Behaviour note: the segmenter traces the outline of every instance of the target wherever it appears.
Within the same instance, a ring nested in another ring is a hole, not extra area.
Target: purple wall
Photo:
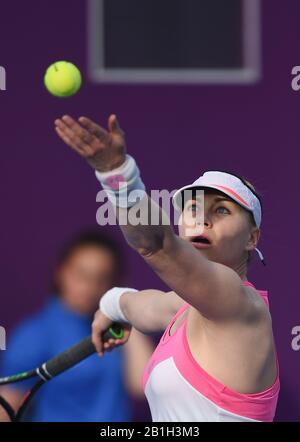
[[[300,353],[291,350],[291,328],[300,324],[298,284],[299,207],[296,186],[299,175],[298,155],[300,92],[293,92],[290,85],[292,66],[300,64],[299,39],[300,3],[296,0],[263,0],[263,80],[254,86],[104,86],[92,84],[87,80],[86,21],[86,1],[44,1],[8,2],[1,5],[0,28],[0,64],[7,69],[7,91],[0,92],[1,200],[1,248],[0,261],[2,282],[0,325],[9,328],[24,316],[40,306],[47,296],[47,286],[51,269],[59,246],[65,238],[83,227],[95,225],[97,183],[90,168],[59,141],[53,129],[53,119],[67,112],[77,117],[84,113],[105,125],[110,112],[116,113],[127,134],[129,152],[137,159],[145,182],[149,189],[176,188],[191,181],[208,168],[232,168],[252,181],[264,196],[264,216],[260,247],[265,254],[267,265],[265,269],[256,258],[247,277],[260,288],[269,290],[275,335],[281,366],[282,390],[277,416],[281,420],[300,420]],[[52,62],[60,59],[69,59],[81,68],[86,81],[81,92],[73,98],[65,100],[55,99],[45,92],[42,81],[44,69]],[[138,288],[165,287],[136,254],[127,248],[128,261],[131,271],[127,283]],[[116,226],[110,230],[125,245]]]

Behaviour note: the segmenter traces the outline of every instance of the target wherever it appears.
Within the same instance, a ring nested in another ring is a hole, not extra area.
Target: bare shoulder
[[[235,325],[238,323],[250,326],[264,326],[269,329],[272,325],[272,321],[269,309],[260,292],[251,286],[242,286],[242,292],[241,294],[244,300],[241,304],[242,313],[233,316],[221,319],[210,319],[201,314],[198,310],[192,307],[190,308],[189,319],[197,328],[197,322],[200,328],[205,324],[210,324],[210,326],[216,325],[217,326],[221,325],[223,327],[231,324]]]
[[[264,322],[267,324],[272,322],[270,312],[268,307],[265,301],[258,290],[251,286],[244,286],[244,292],[247,299],[247,303],[249,307],[248,310],[248,314],[245,319],[250,322]]]

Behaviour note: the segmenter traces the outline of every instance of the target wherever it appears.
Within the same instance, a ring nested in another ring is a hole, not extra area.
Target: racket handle
[[[81,341],[58,355],[54,357],[46,362],[35,371],[40,377],[46,381],[57,375],[62,372],[70,368],[89,356],[93,354],[96,350],[93,343],[92,344],[91,336],[88,336]],[[102,338],[105,343],[109,338],[117,339],[122,339],[124,336],[124,330],[121,324],[115,323],[102,333]]]

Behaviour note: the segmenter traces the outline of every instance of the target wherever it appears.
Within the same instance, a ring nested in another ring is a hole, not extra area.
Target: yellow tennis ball
[[[55,96],[60,97],[68,97],[73,95],[77,93],[81,86],[82,81],[80,72],[78,68],[73,64],[69,62],[65,61],[58,61],[49,66],[44,76],[44,82],[45,86],[50,93]]]

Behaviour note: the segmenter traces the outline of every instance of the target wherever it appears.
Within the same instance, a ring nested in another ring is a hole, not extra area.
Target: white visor
[[[229,173],[217,171],[209,171],[206,172],[191,184],[183,187],[176,191],[173,197],[173,203],[175,208],[180,211],[182,210],[182,201],[184,201],[183,191],[187,189],[191,189],[195,188],[204,189],[206,188],[215,189],[229,196],[233,200],[241,206],[252,213],[257,227],[260,228],[262,216],[262,211],[260,202],[256,195],[237,177]]]

